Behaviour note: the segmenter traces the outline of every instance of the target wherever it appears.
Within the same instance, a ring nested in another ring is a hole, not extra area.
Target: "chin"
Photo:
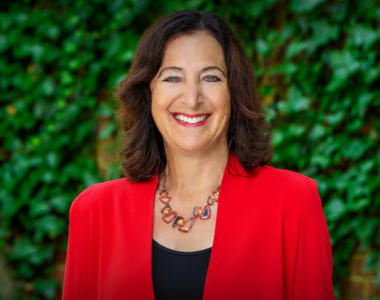
[[[208,143],[196,141],[198,142],[189,143],[191,142],[177,144],[178,148],[179,148],[184,151],[193,153],[196,152],[202,152],[206,150],[207,148],[207,144]]]

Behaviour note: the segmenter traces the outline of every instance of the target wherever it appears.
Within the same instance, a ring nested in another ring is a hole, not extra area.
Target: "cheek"
[[[164,133],[163,132],[167,126],[168,119],[167,118],[171,115],[167,114],[168,108],[170,105],[170,99],[166,92],[157,88],[155,90],[151,91],[151,111],[153,119],[157,127],[161,133],[162,134]]]
[[[176,93],[176,91],[171,88],[171,89],[164,85],[159,85],[154,87],[154,89],[151,89],[152,107],[153,105],[158,108],[163,108],[163,107],[167,108],[170,104],[170,100],[171,102],[173,97]]]
[[[212,89],[208,89],[209,99],[213,99],[213,105],[217,111],[221,112],[221,117],[226,117],[222,115],[228,114],[229,115],[231,108],[231,104],[229,91],[228,87],[220,87],[216,88],[216,87]]]
[[[155,123],[159,130],[160,130],[160,119],[162,118],[159,118],[160,112],[162,110],[160,106],[160,98],[158,94],[157,94],[156,91],[152,92],[151,93],[151,111],[153,119]]]
[[[221,122],[223,122],[223,126],[221,126],[225,129],[228,127],[231,113],[231,102],[230,95],[228,89],[226,89],[220,96],[220,100],[218,109],[221,111]]]
[[[158,115],[165,105],[164,100],[166,99],[165,94],[164,96],[161,90],[157,88],[153,89],[155,90],[151,90],[152,111],[152,115]]]

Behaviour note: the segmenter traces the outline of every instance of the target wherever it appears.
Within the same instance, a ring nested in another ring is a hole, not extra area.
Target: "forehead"
[[[167,44],[162,63],[162,67],[168,65],[179,64],[183,67],[192,65],[193,66],[208,64],[216,65],[225,69],[225,61],[223,49],[217,40],[209,34],[204,32],[197,32],[191,35],[184,35],[174,39]]]

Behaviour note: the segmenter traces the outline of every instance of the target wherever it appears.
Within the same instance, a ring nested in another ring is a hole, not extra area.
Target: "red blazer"
[[[235,169],[226,168],[221,184],[214,241],[204,291],[203,300],[221,299],[292,300],[327,300],[334,299],[332,279],[333,266],[331,244],[316,182],[312,179],[298,173],[269,166],[258,167],[253,175],[247,176],[235,156],[231,154],[229,162]],[[154,299],[151,264],[153,212],[154,197],[158,181],[156,176],[149,181],[142,183],[133,183],[124,178],[93,185],[83,191],[74,201],[70,210],[69,239],[63,293],[63,300]]]

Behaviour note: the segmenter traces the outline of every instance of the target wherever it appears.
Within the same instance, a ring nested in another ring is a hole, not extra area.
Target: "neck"
[[[199,190],[207,190],[211,191],[219,187],[228,161],[228,150],[227,146],[217,148],[200,153],[194,154],[194,151],[190,156],[188,153],[184,153],[173,151],[167,147],[165,147],[167,159],[167,166],[165,171],[165,175],[160,182],[160,189],[164,183],[166,190],[176,191],[181,194],[192,195],[196,195]]]

